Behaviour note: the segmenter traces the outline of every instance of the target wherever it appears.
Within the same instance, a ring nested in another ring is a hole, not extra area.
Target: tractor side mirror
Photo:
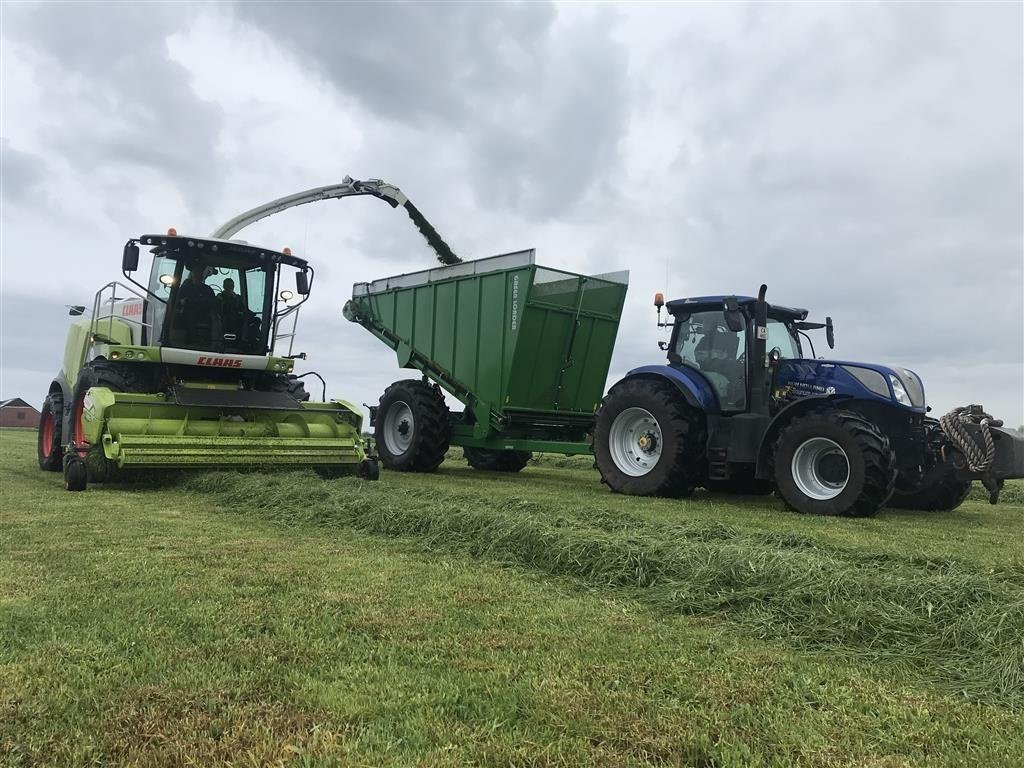
[[[726,324],[729,330],[733,332],[739,332],[744,330],[744,321],[742,313],[738,310],[726,310],[724,314]]]
[[[296,273],[296,290],[299,295],[306,296],[310,293],[308,274],[305,270]]]
[[[830,349],[834,349],[835,344],[834,333],[834,328],[832,318],[827,316],[826,319],[826,339]]]
[[[122,265],[123,272],[133,272],[138,269],[139,259],[139,246],[135,243],[130,241],[124,246]]]
[[[69,316],[81,316],[85,311],[85,306],[81,305],[75,305],[69,307]]]

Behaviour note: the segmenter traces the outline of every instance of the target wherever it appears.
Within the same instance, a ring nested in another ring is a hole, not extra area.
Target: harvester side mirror
[[[304,270],[296,273],[296,290],[299,295],[306,296],[310,293],[309,284],[308,273]]]
[[[834,328],[832,318],[827,316],[826,319],[826,339],[830,349],[834,349],[835,344],[834,333]]]
[[[139,246],[135,243],[130,241],[124,246],[122,265],[123,272],[132,272],[138,270],[139,258]]]
[[[69,316],[79,316],[84,314],[86,308],[82,305],[75,305],[69,307]]]

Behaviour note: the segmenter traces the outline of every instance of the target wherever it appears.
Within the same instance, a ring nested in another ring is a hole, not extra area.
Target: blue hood
[[[773,396],[781,399],[814,395],[838,395],[878,401],[911,411],[925,413],[926,407],[923,383],[918,375],[906,368],[851,361],[802,359],[782,359],[778,365]]]

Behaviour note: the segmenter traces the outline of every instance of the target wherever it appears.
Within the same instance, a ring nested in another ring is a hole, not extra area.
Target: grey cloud
[[[631,104],[623,48],[611,38],[614,16],[605,12],[555,34],[553,6],[546,3],[484,5],[465,3],[300,4],[243,3],[237,7],[238,16],[264,30],[273,39],[284,43],[301,63],[326,77],[336,89],[378,117],[418,128],[430,136],[419,145],[428,163],[432,141],[449,147],[454,139],[464,141],[469,151],[470,181],[482,208],[507,208],[537,218],[565,216],[617,164],[617,144],[627,127]]]
[[[39,156],[13,148],[8,139],[0,136],[0,153],[2,157],[4,204],[27,202],[38,198],[37,192],[45,177],[45,161]]]

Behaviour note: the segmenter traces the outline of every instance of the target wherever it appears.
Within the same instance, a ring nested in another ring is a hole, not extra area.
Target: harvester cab
[[[326,477],[349,472],[376,479],[377,461],[366,456],[361,436],[362,412],[346,401],[311,402],[301,379],[295,376],[293,346],[299,307],[307,300],[313,281],[313,268],[288,250],[277,251],[234,240],[180,236],[172,229],[165,235],[146,234],[129,240],[124,247],[121,267],[128,283],[110,282],[96,293],[90,313],[76,311],[66,344],[63,368],[51,385],[42,410],[39,441],[39,464],[44,470],[63,471],[68,489],[83,490],[88,480],[105,480],[127,468],[271,467],[311,466]],[[153,255],[148,277],[143,282],[135,278],[142,248]]]
[[[847,516],[873,516],[883,505],[926,510],[952,510],[964,501],[975,478],[983,482],[994,504],[1005,479],[1024,477],[1024,440],[976,406],[958,409],[937,420],[928,416],[922,378],[906,368],[805,356],[802,338],[814,349],[808,331],[824,329],[828,347],[835,347],[834,327],[830,317],[823,323],[807,322],[807,310],[769,304],[763,284],[757,296],[706,296],[665,302],[659,293],[655,300],[660,324],[671,328],[666,364],[638,367],[611,388],[598,413],[593,448],[603,480],[615,491],[640,495],[686,496],[697,487],[745,493],[777,493],[795,510],[805,513]],[[672,320],[660,323],[663,306]]]

